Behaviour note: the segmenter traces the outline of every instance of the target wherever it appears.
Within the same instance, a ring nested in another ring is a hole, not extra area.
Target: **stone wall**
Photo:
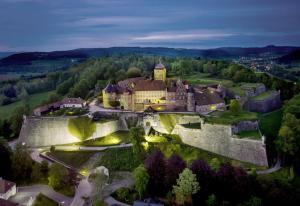
[[[73,117],[29,117],[24,120],[18,141],[21,142],[25,142],[28,146],[33,147],[48,146],[62,144],[66,144],[80,142],[80,139],[76,138],[69,132],[68,127],[68,120]],[[103,123],[96,123],[96,130],[93,135],[89,139],[102,137],[114,132],[121,130],[127,130],[126,122],[121,120],[116,120]]]
[[[193,146],[224,156],[246,162],[252,163],[258,165],[264,166],[268,166],[266,151],[262,141],[253,140],[247,139],[241,139],[235,138],[232,134],[231,126],[224,125],[210,124],[206,123],[201,125],[201,129],[192,129],[186,128],[180,125],[176,125],[175,129],[173,131],[174,134],[178,134],[181,138],[184,143]]]
[[[242,121],[234,125],[232,125],[232,132],[233,134],[237,134],[243,131],[247,131],[258,130],[258,121]]]
[[[250,99],[245,103],[244,107],[248,110],[254,112],[262,112],[264,113],[273,111],[280,108],[282,105],[282,103],[280,97],[280,92],[274,92],[274,94],[264,100],[258,100]]]

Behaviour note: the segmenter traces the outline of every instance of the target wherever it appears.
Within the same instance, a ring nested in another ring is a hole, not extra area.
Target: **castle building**
[[[185,81],[166,78],[166,68],[161,62],[154,67],[154,79],[147,79],[143,77],[131,78],[120,81],[116,84],[108,84],[103,90],[103,108],[114,108],[118,107],[125,110],[138,111],[144,111],[150,108],[157,111],[162,111],[166,110],[171,111],[196,111],[196,102],[202,94],[197,94],[198,99],[195,99],[195,90]],[[212,102],[217,99],[219,104],[221,100],[216,98],[211,98]],[[213,109],[216,107],[208,107]]]

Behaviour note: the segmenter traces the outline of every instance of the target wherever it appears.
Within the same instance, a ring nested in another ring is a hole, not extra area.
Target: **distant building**
[[[1,177],[0,180],[0,199],[4,199],[6,200],[10,198],[10,197],[15,195],[17,191],[16,190],[16,184],[10,181],[2,179]]]
[[[147,79],[143,77],[131,78],[121,81],[116,84],[109,83],[102,91],[103,97],[103,108],[114,108],[118,107],[125,110],[138,111],[144,111],[151,107],[151,110],[160,111],[166,110],[171,111],[196,111],[196,102],[198,102],[198,111],[202,111],[206,107],[219,109],[224,101],[220,102],[221,97],[225,97],[225,90],[219,85],[206,85],[205,88],[201,88],[201,91],[195,90],[185,81],[178,79],[166,79],[166,68],[161,62],[154,67],[154,79]],[[196,99],[195,96],[203,96],[202,93],[206,90],[213,91],[213,93],[208,93],[205,95],[210,101],[204,98],[204,102],[200,104],[201,98]],[[207,103],[211,103],[212,104],[207,106]],[[215,97],[219,94],[219,98]],[[200,92],[202,94],[196,94]],[[205,109],[206,112],[209,109]]]
[[[35,109],[33,113],[35,114],[33,115],[39,116],[47,114],[47,113],[56,111],[63,108],[83,108],[86,104],[86,103],[83,99],[79,98],[65,98],[61,101],[55,102],[50,104],[44,105]]]
[[[83,108],[85,105],[85,101],[79,97],[80,98],[65,98],[61,101],[61,105],[60,108]]]

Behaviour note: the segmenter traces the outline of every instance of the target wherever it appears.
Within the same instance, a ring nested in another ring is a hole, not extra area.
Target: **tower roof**
[[[166,67],[161,63],[160,63],[156,65],[155,68],[156,69],[164,69]]]

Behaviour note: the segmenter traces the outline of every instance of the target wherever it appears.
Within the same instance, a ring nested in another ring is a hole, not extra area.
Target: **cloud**
[[[184,41],[205,40],[224,38],[234,36],[237,34],[217,31],[202,30],[198,30],[196,31],[175,32],[170,31],[168,32],[161,32],[153,33],[148,35],[133,37],[132,40],[140,42],[150,42],[154,41],[158,42],[169,41],[180,41],[178,40]]]
[[[73,27],[89,27],[94,26],[113,25],[141,25],[155,23],[162,22],[166,21],[161,18],[154,17],[134,16],[106,16],[104,17],[90,17],[77,20],[72,22],[68,22],[67,25]]]

